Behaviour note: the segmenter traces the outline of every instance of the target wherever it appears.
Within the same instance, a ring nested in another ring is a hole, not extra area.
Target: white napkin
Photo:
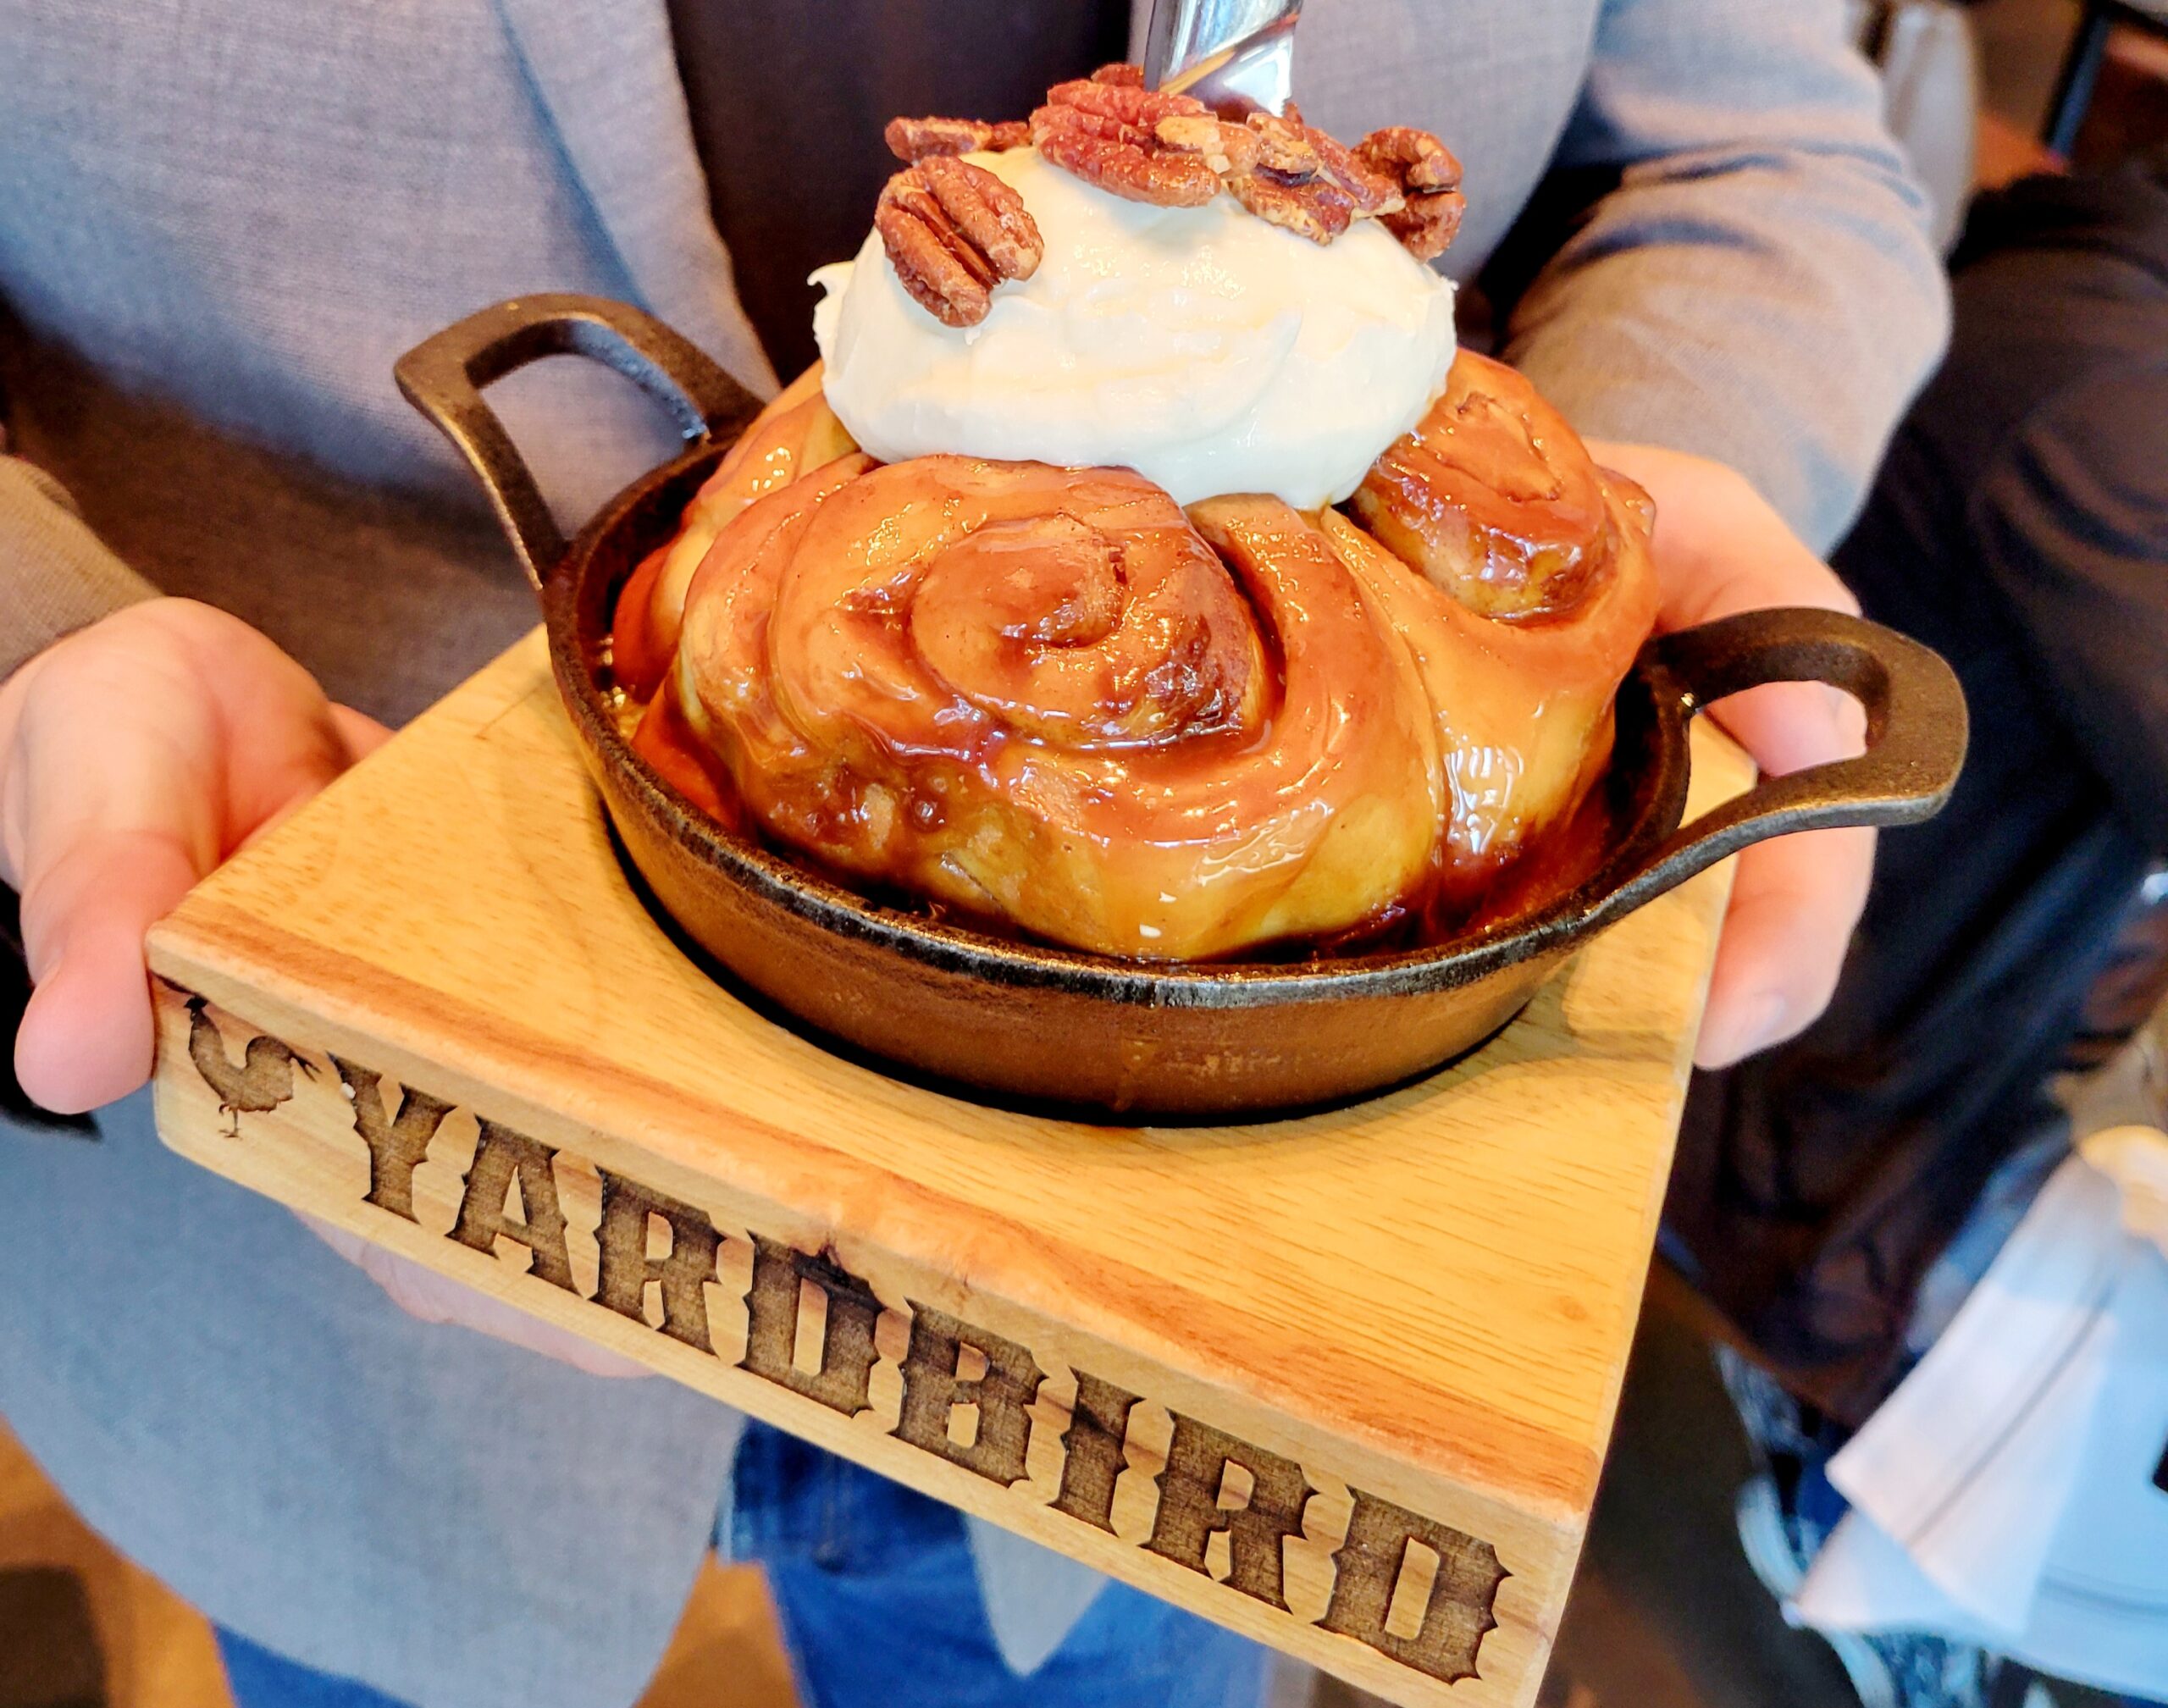
[[[1797,1622],[1831,1630],[1926,1629],[2016,1655],[2039,1670],[2115,1689],[2168,1696],[2168,1259],[2123,1226],[2130,1208],[2115,1178],[2076,1157],[2057,1171],[1941,1339],[1882,1409],[1829,1465],[1830,1479],[1854,1507],[1829,1538],[1789,1612]],[[2168,1141],[2146,1130],[2128,1130],[2104,1152],[2121,1177],[2151,1180]]]

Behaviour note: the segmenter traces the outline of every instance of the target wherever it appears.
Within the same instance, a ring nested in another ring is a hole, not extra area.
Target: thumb
[[[183,841],[167,833],[141,830],[86,831],[31,885],[22,898],[25,935],[35,987],[17,1033],[15,1075],[25,1094],[45,1108],[65,1114],[82,1113],[126,1094],[142,1084],[151,1071],[154,1039],[141,945],[150,926],[175,905],[200,875]]]
[[[335,729],[315,682],[263,637],[224,614],[181,601],[158,601],[123,610],[33,659],[0,689],[0,865],[20,882],[23,939],[36,987],[16,1037],[16,1077],[28,1096],[56,1112],[80,1113],[136,1089],[152,1070],[153,1018],[142,951],[146,933],[203,876],[264,823],[335,776],[350,748],[369,738],[362,721]]]
[[[126,611],[33,659],[8,686],[7,742],[0,760],[7,860],[20,887],[22,938],[35,987],[16,1037],[17,1081],[32,1100],[61,1113],[80,1113],[136,1089],[150,1074],[153,1020],[141,948],[145,933],[215,861],[218,852],[212,716],[160,627]]]

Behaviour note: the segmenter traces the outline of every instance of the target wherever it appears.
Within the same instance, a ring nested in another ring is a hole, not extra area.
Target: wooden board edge
[[[932,1220],[940,1206],[912,1179],[802,1130],[748,1112],[711,1081],[698,1092],[655,1080],[609,1052],[570,1053],[556,1042],[372,962],[290,933],[260,912],[197,897],[153,930],[152,966],[270,1031],[346,1041],[396,1075],[406,1063],[456,1101],[478,1098],[512,1108],[506,1119],[578,1147],[595,1135],[628,1136],[653,1177],[687,1180],[737,1193],[749,1213],[844,1218],[841,1206],[870,1191],[907,1193],[916,1208],[908,1224],[865,1235],[894,1259],[1004,1297],[1025,1313],[1077,1323],[1079,1330],[1163,1364],[1170,1354],[1203,1385],[1239,1392],[1271,1415],[1299,1408],[1314,1389],[1236,1360],[1214,1361],[1193,1333],[1169,1328],[1168,1311],[1197,1305],[1197,1295],[1159,1286],[1137,1266],[1102,1268],[1119,1282],[1120,1309],[1068,1289],[1059,1263],[1009,1267],[999,1280],[986,1274],[985,1234],[1029,1238],[1031,1230],[1012,1219],[976,1227],[966,1250],[943,1234]],[[1333,1420],[1334,1435],[1359,1440],[1385,1466],[1419,1465],[1471,1497],[1569,1529],[1586,1516],[1601,1472],[1601,1443],[1485,1403],[1480,1397],[1433,1387],[1420,1390],[1424,1423],[1411,1428],[1374,1408]],[[838,1171],[809,1204],[806,1162]],[[716,1180],[718,1145],[736,1142],[727,1186]],[[1092,1263],[1093,1255],[1054,1246],[1046,1254]]]
[[[157,1125],[168,1146],[229,1178],[463,1282],[764,1420],[1403,1705],[1526,1705],[1539,1686],[1579,1549],[1585,1515],[1529,1514],[1342,1442],[1304,1440],[1299,1424],[918,1267],[799,1223],[777,1207],[719,1202],[716,1189],[620,1136],[540,1122],[497,1088],[449,1086],[440,1070],[228,989],[213,969],[183,966],[169,945],[159,955]],[[820,1351],[799,1344],[803,1322],[824,1315]],[[777,1324],[788,1319],[791,1363],[781,1362]]]

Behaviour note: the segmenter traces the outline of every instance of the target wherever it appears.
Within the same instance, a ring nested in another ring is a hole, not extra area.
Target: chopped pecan
[[[1410,127],[1391,127],[1371,132],[1354,151],[1358,158],[1372,170],[1391,179],[1400,187],[1401,207],[1380,212],[1381,223],[1419,259],[1429,261],[1444,252],[1455,235],[1466,203],[1460,192],[1461,169],[1458,161],[1434,135]]]
[[[1291,101],[1281,113],[1252,113],[1243,124],[1220,119],[1194,97],[1145,89],[1141,67],[1113,64],[1083,80],[1057,85],[1029,120],[1030,141],[1052,163],[1114,195],[1163,206],[1202,206],[1224,185],[1251,213],[1321,245],[1329,243],[1359,216],[1377,217],[1419,259],[1432,259],[1451,242],[1463,210],[1458,163],[1434,136],[1407,126],[1380,130],[1352,150],[1307,122]],[[904,153],[893,125],[890,145]]]
[[[974,152],[1002,152],[1029,145],[1030,126],[1023,121],[997,122],[935,117],[914,119],[899,117],[889,122],[883,135],[888,146],[897,158],[912,163],[931,157],[957,155]]]
[[[1220,178],[1205,153],[1171,143],[1159,135],[1158,127],[1170,118],[1209,118],[1208,109],[1195,98],[1144,90],[1139,82],[1083,80],[1056,85],[1031,118],[1031,141],[1043,157],[1075,175],[1126,199],[1164,206],[1199,206],[1209,202],[1219,191]]]
[[[875,225],[900,282],[915,300],[945,324],[961,328],[979,323],[989,312],[992,289],[1001,279],[1029,278],[1044,253],[1041,234],[1016,191],[982,167],[948,155],[932,155],[895,174],[885,186],[876,209]]]

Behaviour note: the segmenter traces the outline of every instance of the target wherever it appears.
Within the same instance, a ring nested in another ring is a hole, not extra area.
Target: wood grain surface
[[[1646,1268],[1728,875],[1720,869],[1631,917],[1572,961],[1511,1027],[1461,1064],[1380,1100],[1297,1119],[1226,1128],[1098,1126],[983,1108],[845,1060],[733,996],[655,924],[622,871],[533,636],[195,892],[151,939],[160,994],[159,1125],[169,1144],[224,1174],[488,1291],[727,1401],[1402,1703],[1526,1704],[1535,1693],[1596,1486]],[[1696,731],[1696,805],[1744,786],[1747,764],[1722,738]]]

